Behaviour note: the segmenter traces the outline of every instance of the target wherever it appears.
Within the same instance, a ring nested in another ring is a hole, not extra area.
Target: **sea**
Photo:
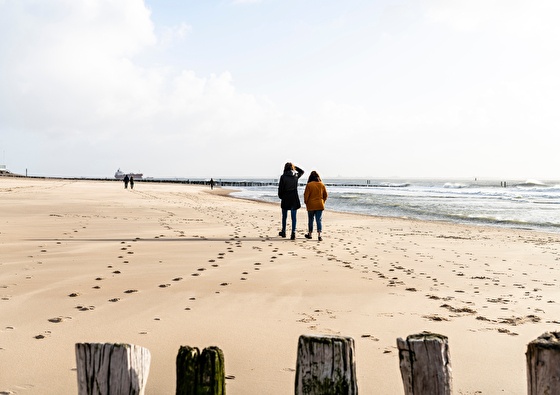
[[[513,228],[542,231],[552,233],[560,233],[560,181],[522,180],[513,181],[481,180],[431,180],[415,179],[411,180],[393,179],[376,180],[370,179],[323,179],[329,194],[326,206],[327,210],[376,216],[407,218],[425,220],[441,221],[464,224]],[[277,186],[270,180],[246,180],[253,181],[267,182],[271,185],[236,187],[233,197],[278,203]],[[300,197],[303,203],[303,192],[306,182],[300,182]]]

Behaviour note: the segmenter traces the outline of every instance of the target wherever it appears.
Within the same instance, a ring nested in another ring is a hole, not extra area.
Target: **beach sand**
[[[359,392],[363,394],[403,394],[395,339],[428,330],[448,336],[455,394],[526,394],[526,344],[545,332],[560,330],[560,235],[534,232],[324,212],[324,242],[304,239],[307,215],[303,208],[298,215],[298,237],[295,241],[279,238],[280,205],[224,197],[224,190],[192,185],[136,182],[134,190],[125,190],[120,182],[53,180],[0,177],[0,394],[77,394],[74,345],[79,342],[133,343],[150,349],[152,358],[146,394],[171,394],[175,392],[175,358],[181,344],[202,348],[214,345],[224,350],[228,395],[293,394],[298,336],[305,334],[337,334],[354,338]]]

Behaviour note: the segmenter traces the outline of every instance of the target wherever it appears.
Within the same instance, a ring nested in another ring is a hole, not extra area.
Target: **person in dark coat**
[[[123,179],[124,184],[124,188],[127,189],[128,187],[129,180],[129,176],[128,175],[124,175],[126,176]]]
[[[297,190],[299,178],[304,174],[304,170],[294,165],[290,162],[287,162],[284,167],[284,171],[279,181],[278,190],[278,196],[281,200],[282,218],[282,228],[279,234],[282,237],[286,237],[287,214],[289,209],[291,213],[291,240],[295,239],[296,226],[297,220],[297,211],[301,206],[299,195]]]
[[[130,181],[130,189],[133,189],[134,185],[134,182],[132,174],[130,177],[129,183]]]

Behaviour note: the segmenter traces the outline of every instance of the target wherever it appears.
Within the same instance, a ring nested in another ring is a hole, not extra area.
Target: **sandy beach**
[[[279,238],[280,214],[279,205],[230,198],[220,189],[191,185],[137,182],[134,190],[124,189],[121,182],[54,180],[0,177],[0,394],[77,394],[74,346],[77,342],[130,343],[149,348],[152,358],[146,394],[172,394],[175,390],[175,358],[181,344],[202,348],[214,345],[224,350],[228,395],[293,394],[298,336],[302,334],[338,334],[354,338],[359,391],[363,394],[403,394],[395,339],[427,330],[449,336],[455,394],[526,394],[525,345],[545,332],[560,330],[560,235],[521,230],[462,226],[443,223],[344,214],[325,211],[323,241],[304,239],[307,215],[303,208],[298,215],[298,237],[295,241]]]

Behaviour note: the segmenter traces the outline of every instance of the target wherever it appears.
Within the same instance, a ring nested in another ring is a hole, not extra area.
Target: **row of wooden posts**
[[[75,348],[76,352],[79,395],[118,395],[144,395],[150,364],[150,353],[148,349],[136,345],[124,344],[78,343]],[[298,344],[295,390],[295,395],[358,395],[358,388],[356,376],[354,341],[351,337],[333,336],[301,335]],[[452,379],[448,337],[434,333],[422,332],[397,341],[401,373],[405,395],[452,395]],[[181,346],[176,359],[176,395],[225,395],[225,372],[223,352],[217,347],[204,348],[201,353],[197,347]],[[528,395],[560,394],[560,332],[547,332],[528,344],[526,355],[527,365]]]

